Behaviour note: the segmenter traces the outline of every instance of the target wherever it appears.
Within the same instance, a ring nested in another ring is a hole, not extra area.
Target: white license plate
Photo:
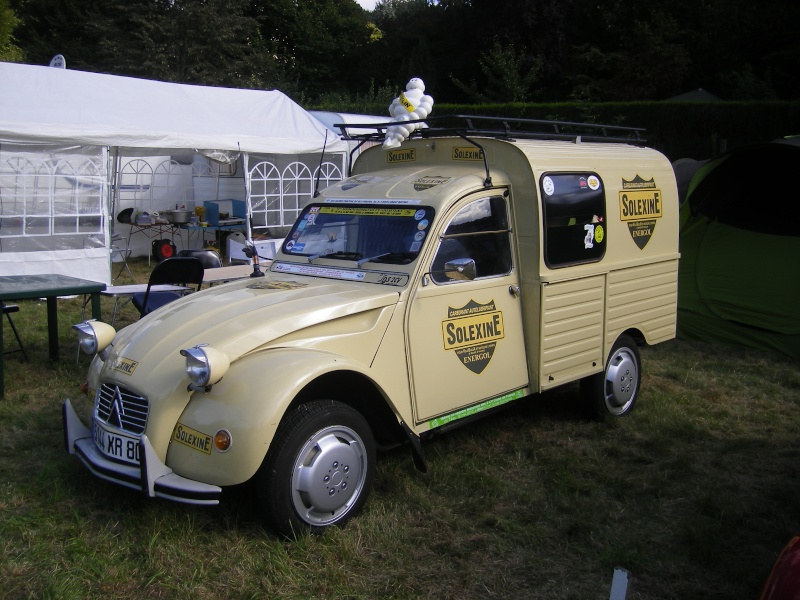
[[[94,442],[97,446],[105,455],[118,460],[133,464],[139,464],[139,438],[120,434],[116,432],[109,431],[103,424],[95,419],[92,428]]]

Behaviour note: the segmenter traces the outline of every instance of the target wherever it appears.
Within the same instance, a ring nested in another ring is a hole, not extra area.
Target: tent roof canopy
[[[207,149],[269,154],[297,154],[325,152],[346,152],[346,144],[332,136],[326,128],[282,92],[225,88],[179,84],[39,66],[0,62],[0,141],[40,143],[44,142],[146,149]]]

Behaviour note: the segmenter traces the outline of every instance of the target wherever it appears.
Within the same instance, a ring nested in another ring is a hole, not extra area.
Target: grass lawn
[[[5,356],[6,394],[0,404],[0,598],[346,598],[447,599],[480,598],[607,599],[615,566],[632,573],[628,599],[757,599],[772,564],[785,543],[800,530],[800,369],[796,361],[742,348],[675,341],[643,349],[643,389],[636,410],[629,416],[607,424],[582,419],[575,386],[517,402],[498,414],[425,443],[429,473],[415,471],[407,447],[379,455],[374,489],[363,513],[344,528],[291,541],[275,538],[259,524],[248,485],[228,491],[220,507],[200,508],[144,498],[130,490],[97,479],[63,449],[60,403],[65,396],[77,396],[89,359],[77,356],[73,324],[80,319],[81,299],[60,300],[61,362],[48,362],[45,302],[24,301],[15,317],[32,361],[24,364],[18,355]],[[136,279],[147,281],[147,261],[134,261]],[[135,310],[127,305],[118,319],[118,325],[136,320]],[[112,300],[103,298],[103,316],[110,319]],[[13,333],[5,323],[5,345],[13,345]]]

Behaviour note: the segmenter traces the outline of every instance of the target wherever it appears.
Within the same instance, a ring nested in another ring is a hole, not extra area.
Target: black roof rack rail
[[[422,123],[427,126],[411,132],[410,139],[452,135],[461,137],[470,136],[509,139],[538,139],[580,142],[605,142],[643,145],[646,141],[643,135],[646,129],[614,125],[509,117],[453,114],[406,121],[402,124]],[[386,128],[398,124],[387,119],[386,123],[353,124],[334,124],[335,127],[351,129],[370,129],[378,131],[362,134],[351,134],[343,138],[365,142],[384,138]]]

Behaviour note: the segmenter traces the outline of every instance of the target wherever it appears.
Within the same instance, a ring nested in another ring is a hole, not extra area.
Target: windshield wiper
[[[358,259],[361,255],[360,253],[354,252],[336,251],[325,253],[315,254],[308,257],[308,262],[311,263],[320,258],[330,258],[334,257],[341,258]]]
[[[364,264],[387,256],[393,253],[389,252],[385,252],[378,255],[373,256],[365,258],[358,260],[356,264],[360,268]]]

